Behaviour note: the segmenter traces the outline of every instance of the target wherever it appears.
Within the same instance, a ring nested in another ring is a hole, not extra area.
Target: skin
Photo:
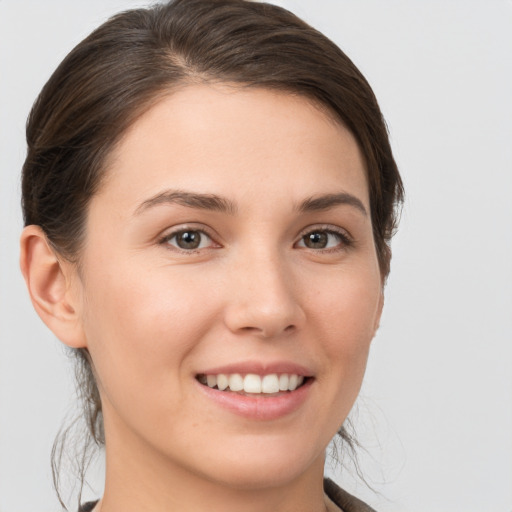
[[[362,156],[351,133],[306,99],[280,92],[215,85],[188,86],[166,97],[137,120],[111,156],[105,182],[89,206],[86,242],[79,271],[52,251],[39,227],[29,226],[23,232],[21,264],[34,305],[42,318],[63,342],[72,347],[87,347],[93,361],[103,405],[106,439],[106,488],[98,510],[205,511],[326,511],[322,482],[325,448],[350,411],[361,385],[371,341],[377,328],[382,308],[382,282],[372,234],[367,184]],[[276,419],[260,421],[244,417],[223,408],[198,391],[197,372],[243,361],[288,361],[308,367],[314,377],[306,398],[297,410]],[[230,203],[230,211],[213,210],[160,200],[168,190],[217,195]],[[301,212],[297,206],[310,199],[332,194],[348,194],[361,202],[366,214],[353,201]],[[207,232],[198,250],[179,249],[174,232],[184,229]],[[313,232],[327,235],[327,248],[308,247],[303,236]]]

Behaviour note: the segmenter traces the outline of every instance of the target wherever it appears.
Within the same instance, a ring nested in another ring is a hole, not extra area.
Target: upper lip
[[[296,374],[300,376],[309,377],[313,376],[313,372],[305,366],[291,362],[285,361],[268,362],[254,361],[241,361],[243,362],[231,363],[226,365],[204,369],[196,374],[201,375],[236,374],[246,375],[247,374],[255,374],[261,376],[271,374]]]

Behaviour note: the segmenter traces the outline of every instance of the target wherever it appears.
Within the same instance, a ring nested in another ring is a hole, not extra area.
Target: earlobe
[[[76,348],[87,347],[80,320],[77,292],[73,293],[71,280],[75,271],[70,263],[62,262],[51,247],[42,229],[38,226],[31,225],[24,228],[20,241],[20,267],[26,283],[33,306],[43,321],[62,342],[71,347]]]

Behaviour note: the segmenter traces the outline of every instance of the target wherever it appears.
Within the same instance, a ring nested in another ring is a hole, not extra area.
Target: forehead
[[[363,159],[353,135],[328,112],[307,98],[285,92],[218,84],[187,86],[161,99],[145,113],[129,128],[111,156],[104,193],[114,186],[118,196],[126,195],[129,190],[139,192],[140,197],[157,192],[161,186],[193,188],[201,192],[212,192],[211,188],[227,187],[231,193],[250,190],[256,186],[279,187],[283,193],[297,189],[297,194],[304,194],[304,187],[314,188],[349,187],[367,204],[368,198]]]

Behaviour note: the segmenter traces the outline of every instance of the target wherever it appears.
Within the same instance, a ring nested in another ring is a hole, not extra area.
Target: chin
[[[289,467],[281,468],[270,467],[267,465],[260,467],[252,466],[248,468],[246,464],[245,467],[230,467],[225,473],[221,473],[216,479],[215,482],[231,488],[247,491],[254,491],[275,488],[281,488],[294,481],[305,471],[303,467],[301,472],[296,468]]]
[[[258,439],[253,445],[244,449],[234,446],[230,448],[222,459],[215,457],[216,462],[211,467],[210,475],[215,475],[213,480],[226,486],[243,490],[259,490],[282,487],[298,479],[300,475],[313,470],[323,474],[325,450],[321,450],[314,453],[310,450],[305,451],[301,444],[286,447],[287,443],[263,443]]]

